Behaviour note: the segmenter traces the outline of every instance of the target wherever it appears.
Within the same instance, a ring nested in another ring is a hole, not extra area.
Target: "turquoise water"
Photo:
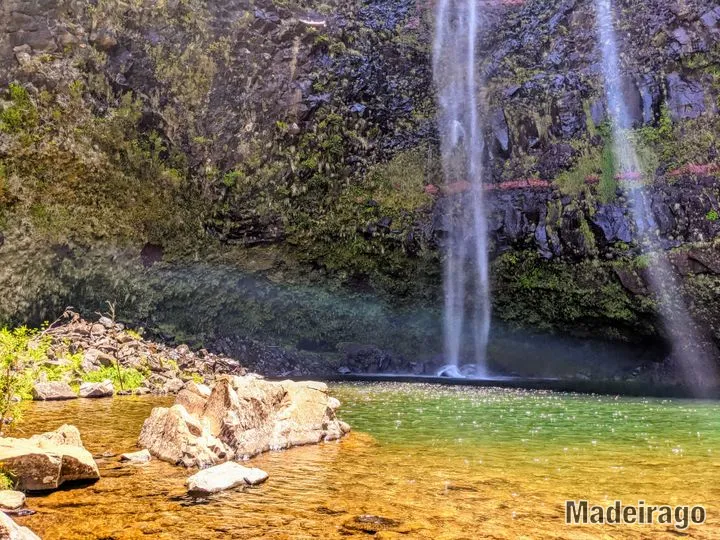
[[[143,468],[118,464],[116,458],[99,459],[102,479],[93,486],[30,498],[28,505],[39,513],[19,520],[46,538],[151,538],[216,539],[235,538],[296,539],[357,537],[451,539],[502,538],[690,538],[720,538],[720,459],[720,404],[713,402],[597,397],[529,391],[380,383],[333,385],[330,391],[343,402],[339,415],[353,426],[353,433],[345,440],[262,455],[250,463],[268,471],[271,480],[259,487],[220,494],[200,503],[186,497],[184,483],[191,472],[155,461]],[[98,401],[80,400],[63,403],[33,403],[22,428],[27,432],[46,431],[68,421],[79,426],[87,447],[95,454],[131,451],[142,423],[154,406],[169,404],[169,398],[125,398]],[[617,498],[630,503],[706,505],[709,522],[681,533],[670,526],[565,526],[564,500],[588,499],[592,504],[611,504]]]
[[[661,455],[684,455],[707,456],[720,449],[720,403],[711,401],[669,400],[564,394],[550,392],[452,387],[416,384],[381,384],[372,385],[362,384],[337,386],[333,391],[345,404],[342,410],[342,416],[358,430],[370,432],[378,440],[389,444],[449,447],[461,452],[464,447],[473,451],[485,445],[520,445],[524,448],[542,450],[561,447],[586,448],[595,452],[605,448],[611,451],[627,446],[633,446]]]

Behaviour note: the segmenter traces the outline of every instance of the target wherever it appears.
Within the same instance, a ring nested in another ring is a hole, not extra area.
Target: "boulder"
[[[34,400],[40,400],[44,401],[55,400],[65,400],[78,398],[77,396],[70,386],[64,382],[39,382],[34,385],[32,389],[32,396]]]
[[[33,533],[29,528],[18,525],[9,517],[2,512],[0,512],[0,538],[10,540],[40,540],[40,537]]]
[[[184,385],[183,381],[177,378],[172,378],[165,383],[163,387],[163,392],[170,394],[175,394],[179,392],[183,389]]]
[[[206,405],[207,399],[193,392],[186,388],[180,391],[177,396],[175,403],[184,407],[186,411],[192,415],[202,415]]]
[[[57,431],[34,436],[28,439],[10,438],[0,438],[0,466],[15,478],[19,489],[33,491],[43,491],[56,489],[65,482],[98,480],[99,476],[98,468],[90,453],[79,444],[60,444],[64,442],[77,443],[80,436],[75,427],[64,426]]]
[[[170,408],[155,408],[148,419],[144,422],[138,442],[139,446],[147,448],[154,457],[164,461],[188,467],[207,467],[226,461],[232,457],[224,445],[205,431],[196,418],[188,413],[182,405],[175,405]]]
[[[32,436],[30,440],[39,442],[46,441],[56,445],[64,445],[84,447],[79,430],[73,425],[64,424],[64,425],[54,431]]]
[[[141,464],[148,463],[152,459],[151,455],[147,449],[143,449],[143,450],[135,452],[121,454],[120,461],[124,462],[128,462],[134,464]]]
[[[111,380],[104,380],[103,382],[97,383],[86,382],[81,384],[79,394],[81,398],[101,398],[112,397],[114,394],[114,387]]]
[[[212,391],[210,387],[204,384],[193,381],[188,381],[185,385],[184,389],[187,390],[204,398],[208,398]]]
[[[179,394],[174,406],[170,408],[155,408],[143,426],[138,443],[142,447],[147,448],[153,456],[172,463],[203,468],[234,459],[246,459],[263,452],[339,439],[350,431],[350,426],[336,418],[335,412],[340,403],[329,396],[325,383],[284,381],[280,382],[266,381],[253,375],[241,377],[224,375],[219,377],[209,397],[205,399],[186,388]]]
[[[19,491],[9,490],[0,490],[0,510],[15,510],[21,508],[25,505],[25,494]]]
[[[248,468],[234,462],[227,462],[201,471],[190,477],[187,481],[188,492],[198,494],[210,494],[245,485],[256,485],[262,483],[267,480],[268,474],[263,470],[256,468]]]

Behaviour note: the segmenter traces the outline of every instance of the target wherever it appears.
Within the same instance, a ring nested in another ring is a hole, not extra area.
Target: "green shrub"
[[[132,390],[141,387],[145,381],[146,377],[143,373],[133,368],[128,368],[113,366],[107,366],[98,370],[85,373],[82,378],[83,382],[90,382],[95,383],[107,380],[112,380],[115,390]]]
[[[26,399],[30,397],[30,392],[34,378],[33,373],[37,365],[47,359],[47,351],[50,344],[49,339],[36,331],[23,326],[12,330],[4,328],[0,330],[0,432],[8,424],[19,419],[21,412],[21,407],[16,398]]]
[[[6,473],[0,472],[0,490],[10,490],[14,489],[14,482]]]

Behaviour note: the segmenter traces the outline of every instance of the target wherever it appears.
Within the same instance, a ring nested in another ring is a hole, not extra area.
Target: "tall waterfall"
[[[643,252],[647,253],[650,261],[646,273],[649,287],[656,299],[666,332],[671,342],[673,355],[683,371],[687,382],[697,388],[714,384],[717,380],[716,368],[712,358],[711,345],[699,335],[681,294],[681,285],[664,250],[657,232],[657,225],[651,206],[652,202],[642,183],[636,181],[643,171],[631,133],[632,123],[623,92],[618,44],[614,30],[612,0],[596,0],[596,23],[599,42],[602,54],[606,96],[612,128],[613,149],[619,177],[627,196],[630,211],[635,227],[636,238]]]
[[[449,365],[448,374],[459,374],[458,368],[462,360],[475,362],[477,375],[484,375],[490,326],[490,292],[488,270],[487,226],[484,205],[482,161],[483,145],[481,134],[478,105],[479,78],[476,67],[476,49],[478,29],[478,0],[438,0],[433,58],[434,79],[438,94],[439,109],[438,122],[441,141],[442,165],[447,184],[463,186],[465,202],[462,207],[447,211],[448,231],[445,248],[445,313],[444,317],[446,361]],[[469,217],[466,211],[468,204],[471,208]]]

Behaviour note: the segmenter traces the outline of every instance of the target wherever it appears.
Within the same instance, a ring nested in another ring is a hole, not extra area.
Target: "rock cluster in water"
[[[178,395],[175,404],[169,408],[156,407],[144,424],[137,445],[149,450],[152,455],[164,461],[189,467],[204,468],[235,459],[246,459],[266,451],[339,439],[350,431],[350,426],[336,418],[335,411],[340,405],[338,400],[329,396],[326,384],[315,382],[269,382],[255,375],[243,376],[219,376],[212,390],[205,386],[190,382]]]
[[[68,322],[50,328],[46,333],[51,340],[46,367],[65,367],[71,364],[70,355],[81,354],[80,374],[118,365],[124,368],[133,368],[149,374],[142,386],[134,391],[139,394],[152,393],[160,394],[177,393],[182,389],[186,381],[194,379],[212,380],[217,373],[243,374],[247,371],[233,359],[213,354],[205,350],[193,353],[186,344],[173,347],[147,340],[107,317],[102,317],[96,322],[87,321],[74,314]],[[77,372],[69,370],[64,373],[65,381],[38,381],[33,388],[33,398],[37,400],[51,400],[72,399],[78,396],[69,383],[76,382]],[[111,380],[95,383],[83,383],[80,387],[79,396],[89,398],[113,396],[114,391]]]

